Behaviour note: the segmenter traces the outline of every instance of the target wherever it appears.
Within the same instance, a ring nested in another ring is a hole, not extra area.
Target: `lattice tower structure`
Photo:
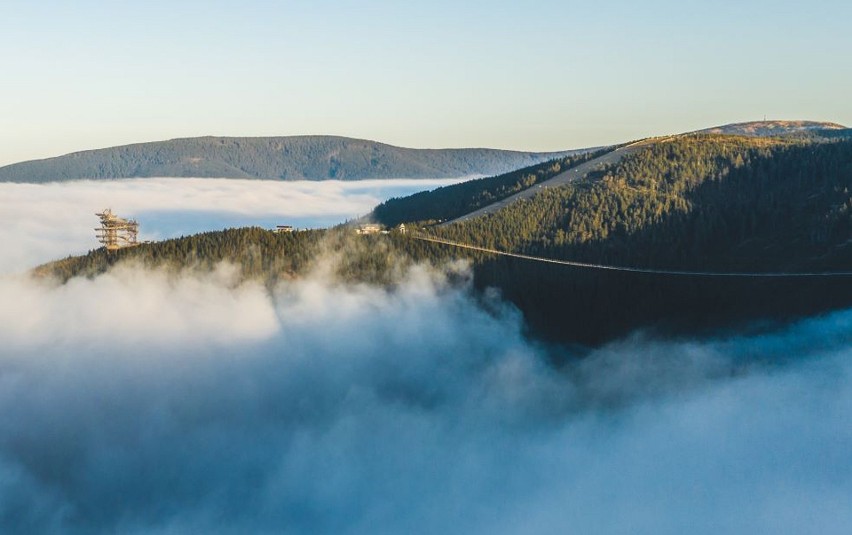
[[[102,212],[94,214],[100,218],[101,226],[95,229],[98,241],[109,251],[112,251],[137,245],[138,223],[134,220],[129,220],[118,216],[113,213],[111,209],[107,208]]]

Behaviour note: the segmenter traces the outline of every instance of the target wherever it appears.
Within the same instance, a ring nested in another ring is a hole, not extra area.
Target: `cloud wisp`
[[[333,283],[318,276],[285,283],[272,293],[257,285],[235,283],[227,266],[208,276],[175,276],[123,267],[92,280],[74,280],[60,288],[15,277],[0,277],[0,527],[3,532],[244,533],[686,533],[842,533],[852,521],[852,328],[852,311],[812,320],[777,333],[702,342],[658,342],[635,338],[611,345],[558,369],[549,363],[547,350],[523,339],[518,314],[496,302],[487,312],[468,293],[427,270],[413,269],[395,289]]]

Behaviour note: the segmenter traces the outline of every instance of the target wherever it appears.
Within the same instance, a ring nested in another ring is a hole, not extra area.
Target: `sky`
[[[612,1],[604,3],[541,0],[528,2],[464,1],[397,2],[388,0],[241,1],[64,2],[4,0],[0,5],[0,164],[128,143],[205,135],[243,136],[329,134],[366,138],[409,147],[481,146],[527,150],[555,150],[597,145],[761,118],[826,120],[852,125],[848,96],[852,87],[852,34],[848,30],[852,4],[844,1],[742,1],[692,2],[661,0],[646,2]]]

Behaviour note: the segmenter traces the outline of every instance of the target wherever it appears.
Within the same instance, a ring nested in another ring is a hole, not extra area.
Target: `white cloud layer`
[[[91,280],[78,278],[59,286],[11,274],[46,260],[93,248],[94,211],[107,207],[139,219],[147,239],[244,224],[328,224],[366,212],[380,199],[437,183],[292,183],[226,180],[149,179],[40,185],[0,185],[0,436],[0,532],[5,533],[721,533],[847,533],[852,513],[852,310],[809,321],[776,333],[709,341],[653,342],[636,337],[593,352],[560,368],[552,366],[553,351],[523,339],[518,314],[496,301],[484,306],[431,272],[414,269],[396,290],[335,284],[318,275],[282,285],[273,293],[254,283],[238,284],[227,265],[208,275],[176,276],[124,266]]]
[[[94,213],[109,207],[122,216],[137,218],[140,224],[140,239],[160,239],[222,228],[258,225],[270,228],[277,224],[291,224],[300,227],[316,227],[332,225],[367,213],[376,205],[385,199],[458,182],[462,179],[334,181],[299,181],[293,182],[225,179],[160,178],[156,179],[127,179],[111,181],[81,181],[41,184],[0,183],[0,242],[5,246],[0,261],[0,273],[25,270],[36,264],[72,254],[81,254],[98,246],[93,229],[99,223]]]
[[[207,277],[177,277],[123,268],[97,278],[55,287],[8,276],[0,279],[0,531],[6,533],[678,533],[846,533],[852,521],[852,311],[810,321],[777,333],[703,342],[652,342],[637,338],[606,347],[558,371],[548,363],[547,351],[522,339],[518,315],[496,303],[488,313],[462,290],[417,269],[393,292],[366,286],[340,286],[316,277],[283,285],[272,295],[259,285],[233,285],[227,266]]]

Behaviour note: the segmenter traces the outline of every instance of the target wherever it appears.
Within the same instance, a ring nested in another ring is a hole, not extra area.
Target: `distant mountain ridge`
[[[765,120],[730,124],[699,130],[693,133],[712,134],[739,135],[753,137],[769,137],[820,131],[846,130],[845,126],[832,122],[777,120]]]
[[[133,144],[78,152],[56,157],[17,163],[0,167],[0,182],[18,182],[35,183],[89,179],[108,179],[158,177],[186,177],[285,180],[350,180],[400,178],[456,178],[475,175],[494,176],[549,161],[591,152],[602,147],[552,152],[527,152],[482,148],[442,149],[415,149],[394,146],[374,141],[336,136],[313,135],[277,137],[197,137]],[[830,122],[777,120],[736,123],[699,130],[692,133],[735,135],[754,137],[794,136],[816,138],[844,138],[852,136],[852,129]]]
[[[558,152],[524,152],[481,148],[459,149],[415,149],[398,147],[373,141],[333,136],[291,136],[287,137],[209,137],[185,138],[84,151],[47,159],[28,161],[0,167],[0,182],[43,182],[94,179],[149,177],[186,177],[297,180],[409,178],[451,178],[475,175],[492,175],[587,151],[583,149]]]

